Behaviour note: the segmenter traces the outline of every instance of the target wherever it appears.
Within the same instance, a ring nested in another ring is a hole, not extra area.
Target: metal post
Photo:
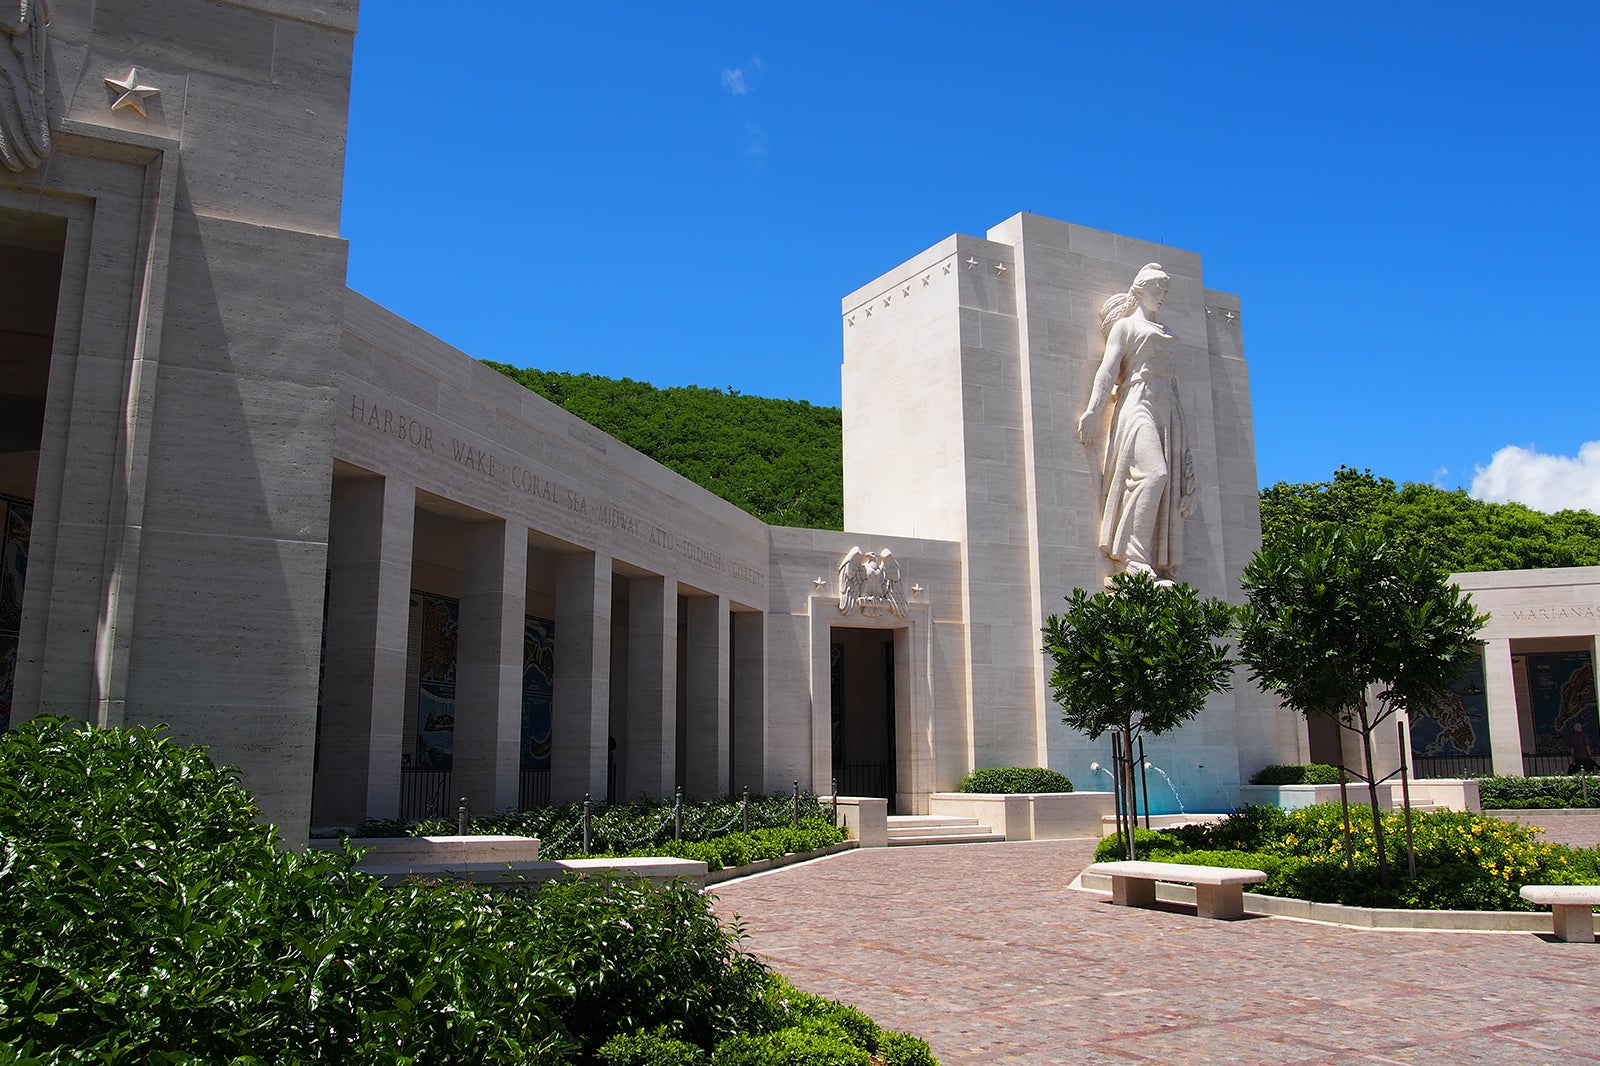
[[[462,796],[460,802],[457,813],[457,835],[468,835],[470,826],[470,815],[467,798]]]
[[[831,820],[834,825],[838,826],[838,792],[837,779],[835,776],[832,780]]]
[[[792,818],[792,824],[798,825],[799,819],[800,790],[798,780],[794,780],[793,785],[792,808],[791,807]]]
[[[683,806],[683,789],[679,786],[675,791],[673,820],[674,824],[674,841],[682,840]]]
[[[592,809],[591,794],[586,792],[583,801],[581,824],[582,828],[582,852],[585,857],[589,856],[591,849],[591,815]]]
[[[745,833],[749,833],[749,788],[747,784],[743,789],[741,804],[741,831]]]
[[[1408,857],[1408,868],[1410,879],[1416,880],[1416,859],[1414,845],[1411,803],[1406,755],[1409,750],[1406,726],[1404,720],[1396,720],[1401,762],[1400,768]]]
[[[1138,763],[1143,800],[1144,821],[1146,830],[1150,830],[1150,819],[1147,769],[1148,765],[1145,755],[1142,735],[1138,741],[1139,755]]]

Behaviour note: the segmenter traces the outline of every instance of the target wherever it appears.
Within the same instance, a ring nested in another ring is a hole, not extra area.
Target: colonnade
[[[693,587],[584,546],[561,542],[515,521],[474,511],[390,478],[346,468],[335,475],[331,500],[323,675],[312,823],[340,825],[401,815],[402,768],[408,751],[407,699],[415,715],[416,668],[410,602],[413,591],[451,595],[458,600],[450,793],[481,813],[518,806],[525,615],[549,616],[554,624],[549,783],[551,803],[604,797],[613,786],[618,798],[667,797],[679,786],[690,796],[708,798],[742,787],[765,791],[765,646],[763,613],[738,608],[724,595]]]

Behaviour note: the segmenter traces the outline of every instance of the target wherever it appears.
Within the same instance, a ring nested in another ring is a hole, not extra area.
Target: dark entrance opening
[[[894,630],[835,628],[831,630],[830,665],[832,722],[832,772],[840,794],[886,798],[893,810],[896,785]]]
[[[24,586],[45,417],[46,398],[66,236],[66,221],[46,215],[0,209],[0,328],[0,732],[9,727],[21,630]]]

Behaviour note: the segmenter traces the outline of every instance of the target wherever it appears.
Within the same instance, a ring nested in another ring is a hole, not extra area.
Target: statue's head
[[[1141,268],[1130,287],[1130,291],[1147,313],[1153,313],[1163,304],[1170,286],[1170,277],[1157,263],[1150,263]]]

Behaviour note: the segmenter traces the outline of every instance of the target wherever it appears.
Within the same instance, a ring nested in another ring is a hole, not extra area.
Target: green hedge
[[[1385,846],[1392,882],[1379,884],[1373,828],[1364,808],[1352,811],[1353,877],[1346,870],[1342,814],[1337,804],[1321,804],[1289,812],[1254,806],[1216,823],[1173,827],[1158,832],[1136,831],[1141,859],[1263,869],[1269,880],[1251,889],[1273,895],[1360,906],[1442,909],[1537,910],[1517,894],[1522,884],[1600,884],[1600,849],[1571,848],[1541,841],[1537,830],[1478,814],[1448,811],[1412,812],[1418,877],[1408,878],[1403,815],[1384,815]],[[1098,846],[1095,859],[1117,858],[1114,837]]]
[[[964,777],[956,791],[964,793],[987,794],[1059,793],[1074,791],[1072,782],[1064,775],[1049,769],[1037,767],[978,768]]]
[[[1290,785],[1337,785],[1340,780],[1340,772],[1338,767],[1326,764],[1286,764],[1282,765],[1270,765],[1257,772],[1248,782],[1253,785],[1275,786]]]
[[[581,878],[509,893],[456,882],[409,882],[391,890],[353,868],[354,853],[284,851],[232,771],[150,729],[99,729],[41,718],[0,736],[0,1037],[0,1061],[147,1063],[166,1066],[196,1062],[551,1064],[610,1062],[681,1066],[704,1061],[724,1043],[792,1030],[814,1015],[834,1013],[833,1027],[867,1055],[854,1011],[798,993],[759,960],[740,951],[738,929],[719,922],[705,896],[682,883],[656,887],[643,879]]]
[[[1481,803],[1484,809],[1521,809],[1600,808],[1600,775],[1528,777],[1497,776],[1480,778],[1478,782]]]
[[[835,827],[827,818],[806,818],[798,825],[740,833],[732,833],[702,841],[669,841],[659,845],[599,853],[594,857],[665,856],[705,861],[709,871],[743,866],[759,860],[779,858],[786,854],[816,851],[846,839],[847,830]]]

